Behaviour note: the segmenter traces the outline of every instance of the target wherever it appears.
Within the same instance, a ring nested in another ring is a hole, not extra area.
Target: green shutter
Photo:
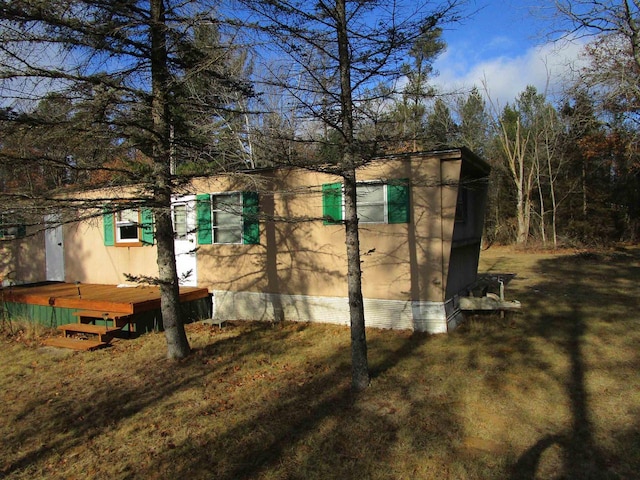
[[[324,184],[322,187],[323,211],[324,225],[341,223],[342,219],[342,183],[334,183],[332,184]]]
[[[388,223],[392,224],[399,223],[408,223],[410,215],[409,208],[409,183],[408,179],[393,181],[393,182],[387,185],[388,215]]]
[[[143,245],[154,245],[154,235],[153,214],[151,208],[141,208],[141,240]]]
[[[213,239],[212,230],[211,198],[209,194],[201,194],[196,196],[197,202],[196,201],[197,224],[197,236],[198,244],[202,245],[207,244],[212,244]]]
[[[105,208],[103,212],[103,218],[104,240],[104,246],[115,246],[115,236],[114,215],[111,211]]]
[[[242,196],[243,206],[243,244],[260,244],[259,221],[259,197],[257,192],[243,192]]]

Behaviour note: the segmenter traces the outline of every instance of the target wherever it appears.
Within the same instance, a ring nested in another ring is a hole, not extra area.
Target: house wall
[[[65,245],[65,281],[74,282],[106,284],[119,284],[127,282],[126,274],[158,277],[158,270],[156,260],[157,255],[155,246],[104,246],[104,232],[101,215],[97,212],[96,217],[84,222],[66,225],[64,229]]]
[[[461,171],[461,185],[466,189],[466,201],[464,218],[454,222],[453,239],[448,268],[448,280],[445,294],[447,298],[451,298],[470,286],[476,280],[484,223],[488,185],[487,178],[481,176],[482,172],[474,171],[471,165],[465,164]]]
[[[346,280],[346,251],[343,225],[326,225],[322,220],[322,184],[339,182],[338,177],[296,169],[276,170],[261,186],[260,209],[266,216],[289,221],[275,221],[265,218],[261,223],[260,245],[201,245],[197,251],[199,284],[208,287],[214,294],[216,313],[220,318],[234,318],[308,320],[349,324]],[[462,162],[460,150],[443,156],[385,159],[358,170],[357,181],[400,179],[411,179],[410,222],[402,224],[360,224],[363,277],[362,286],[368,325],[390,328],[405,328],[442,332],[449,328],[447,321],[455,315],[455,307],[446,294],[447,286],[459,283],[468,284],[476,278],[477,257],[473,269],[459,268],[450,271],[457,199]],[[233,177],[207,184],[203,179],[194,190],[212,193],[248,189],[252,187]]]
[[[151,245],[139,246],[105,246],[102,207],[84,208],[81,213],[85,220],[64,225],[64,241],[65,281],[102,284],[119,284],[127,282],[126,274],[154,277],[158,276],[156,247]],[[97,190],[73,193],[74,198],[81,198],[86,200],[88,204],[103,206],[111,201],[138,198],[144,193],[136,188],[113,187]]]
[[[261,213],[288,221],[274,221],[266,218],[261,223],[260,245],[200,245],[197,252],[198,266],[198,283],[213,290],[330,297],[347,297],[345,232],[343,225],[325,225],[322,219],[322,185],[340,181],[335,176],[295,169],[277,171],[267,179],[268,189],[261,185],[260,201]],[[402,224],[360,224],[360,232],[363,272],[363,296],[369,299],[443,301],[446,275],[442,260],[443,252],[449,250],[453,228],[452,220],[455,213],[456,186],[447,187],[445,193],[440,186],[444,174],[445,181],[452,179],[459,170],[460,160],[445,162],[442,173],[439,161],[393,159],[374,163],[358,171],[358,181],[412,178],[411,222]],[[211,181],[204,178],[194,183],[194,191],[212,193],[248,189],[252,186],[233,177]],[[448,203],[444,211],[449,218],[443,226],[439,214],[443,201]]]
[[[260,243],[256,245],[196,245],[198,286],[208,287],[213,296],[215,316],[226,319],[321,321],[349,324],[346,273],[347,266],[344,225],[326,225],[323,219],[322,184],[340,182],[339,177],[295,168],[264,171],[252,176],[230,175],[195,179],[181,193],[190,194],[258,191],[260,206]],[[452,296],[475,279],[482,225],[475,217],[482,217],[485,191],[477,191],[470,200],[469,221],[463,225],[455,221],[460,175],[482,176],[482,172],[470,170],[465,166],[464,150],[452,150],[435,154],[384,158],[358,170],[357,181],[410,179],[410,218],[408,223],[386,224],[360,224],[360,232],[365,310],[368,325],[389,328],[405,328],[435,332],[447,331],[457,312]],[[124,274],[157,276],[156,246],[105,246],[101,212],[96,210],[93,218],[64,226],[66,282],[119,284],[127,281]],[[128,198],[137,194],[134,190],[111,189],[84,193],[90,199]],[[44,268],[36,265],[23,277],[34,281],[44,279]],[[23,245],[16,258],[22,266],[28,254]],[[34,244],[32,254],[43,256],[44,248]]]
[[[299,170],[280,170],[267,179],[268,186],[260,191],[260,210],[264,215],[260,227],[260,245],[200,245],[197,254],[199,283],[212,289],[279,294],[346,297],[346,255],[344,243],[344,228],[340,225],[324,225],[322,219],[322,184],[337,182],[337,177]],[[407,293],[391,278],[403,276],[404,267],[391,259],[399,254],[392,236],[406,230],[406,225],[364,225],[361,231],[362,251],[366,252],[375,248],[375,252],[365,257],[367,279],[364,283],[365,296],[373,298],[407,298]],[[202,182],[195,184],[196,190],[212,193],[234,190],[250,189],[251,185],[237,185],[232,178],[212,186]],[[371,241],[373,229],[385,229],[385,235],[378,235],[378,241]],[[273,216],[287,221],[273,220]],[[386,255],[387,261],[380,261]]]
[[[20,239],[0,241],[0,283],[4,286],[12,284],[21,284],[41,281],[46,279],[46,274],[44,238],[44,233],[33,229],[28,229],[26,237]]]

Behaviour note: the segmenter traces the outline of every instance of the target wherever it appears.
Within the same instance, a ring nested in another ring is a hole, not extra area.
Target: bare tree
[[[500,112],[495,104],[490,102],[493,110],[492,124],[501,152],[504,157],[516,194],[515,207],[517,222],[516,243],[521,244],[526,244],[529,235],[531,211],[531,196],[533,185],[535,169],[528,154],[531,132],[523,126],[520,111],[508,105]]]
[[[640,120],[640,2],[636,0],[614,0],[605,2],[594,0],[554,0],[559,22],[558,29],[566,35],[583,36],[590,40],[586,47],[587,63],[581,68],[574,89],[587,91],[590,97],[599,108],[598,116],[608,125],[610,139],[625,139],[624,154],[615,158],[617,191],[613,196],[619,209],[627,212],[624,221],[630,231],[630,238],[637,237],[640,213],[636,193],[640,185],[638,153],[640,144],[639,130]],[[582,189],[585,196],[583,203],[585,214],[587,204],[586,189]]]
[[[583,86],[587,86],[601,100],[604,107],[617,112],[623,112],[633,116],[635,121],[640,104],[640,3],[636,0],[617,0],[605,2],[594,0],[556,0],[555,4],[560,22],[559,28],[567,34],[585,36],[592,39],[586,48],[589,63],[582,69],[579,81]]]

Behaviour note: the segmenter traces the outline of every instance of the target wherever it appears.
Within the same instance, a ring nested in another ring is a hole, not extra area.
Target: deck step
[[[96,320],[101,320],[105,322],[113,322],[113,325],[117,327],[123,327],[128,324],[133,324],[132,319],[132,313],[91,310],[80,310],[73,313],[72,315],[77,316],[80,323],[95,323]]]
[[[80,323],[72,323],[72,324],[59,325],[58,329],[64,332],[65,337],[69,337],[75,335],[83,335],[95,337],[102,343],[109,343],[114,336],[122,330],[120,327],[111,327],[88,324]]]
[[[96,340],[84,340],[66,337],[52,337],[47,339],[42,343],[46,346],[49,346],[61,348],[65,348],[82,351],[91,351],[108,345],[107,343]]]

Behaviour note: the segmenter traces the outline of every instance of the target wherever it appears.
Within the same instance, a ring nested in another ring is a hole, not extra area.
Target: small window
[[[178,240],[182,240],[186,239],[189,232],[188,225],[188,208],[187,204],[181,203],[183,204],[174,204],[173,209],[173,220],[175,233]]]
[[[460,186],[458,191],[458,195],[457,199],[455,217],[455,222],[459,223],[463,223],[467,221],[468,211],[468,192],[467,188]]]
[[[0,239],[12,239],[21,238],[26,235],[26,227],[18,217],[14,214],[2,214],[0,217]]]
[[[357,184],[356,189],[358,218],[361,223],[385,223],[386,216],[385,185],[381,184],[367,183]]]
[[[105,206],[103,209],[103,224],[104,246],[140,246],[153,245],[155,240],[154,227],[154,222],[152,210],[148,208],[134,209],[127,209],[114,212],[115,208],[111,206]]]
[[[135,243],[139,242],[139,224],[140,226],[139,211],[136,209],[129,209],[116,212],[116,243]]]
[[[243,235],[243,220],[242,215],[243,209],[241,193],[232,193],[230,194],[212,195],[212,214],[213,242],[221,244],[235,244],[242,243]]]

